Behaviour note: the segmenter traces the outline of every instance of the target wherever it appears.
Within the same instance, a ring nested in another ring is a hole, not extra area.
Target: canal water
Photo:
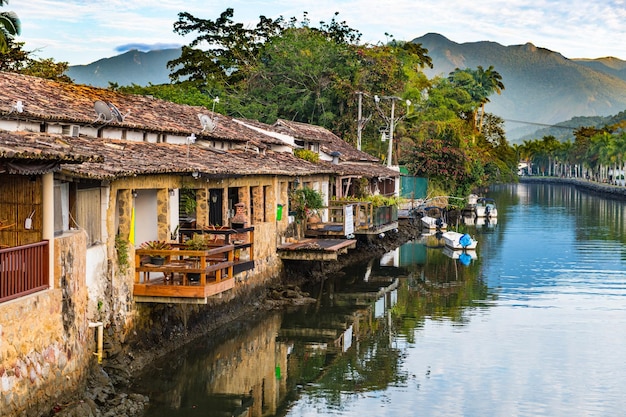
[[[623,202],[586,194],[572,187],[540,184],[520,184],[493,187],[488,194],[498,202],[497,222],[462,222],[453,226],[474,236],[479,242],[476,252],[460,258],[441,249],[438,236],[421,236],[385,256],[350,268],[309,289],[317,303],[282,313],[273,313],[233,325],[233,334],[217,337],[209,335],[157,362],[135,380],[133,388],[152,398],[145,416],[362,416],[617,416],[626,413],[626,206]]]

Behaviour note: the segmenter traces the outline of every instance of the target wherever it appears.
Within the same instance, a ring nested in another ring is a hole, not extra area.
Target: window
[[[55,182],[54,189],[54,235],[61,234],[65,231],[69,230],[69,183]]]

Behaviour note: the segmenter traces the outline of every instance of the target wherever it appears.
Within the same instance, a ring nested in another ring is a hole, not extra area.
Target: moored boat
[[[497,209],[496,204],[494,199],[488,198],[479,198],[475,207],[475,212],[477,217],[490,217],[492,218],[497,217]]]
[[[443,213],[441,208],[437,207],[428,207],[423,209],[421,219],[421,225],[423,229],[432,230],[438,230],[442,231],[447,229],[447,224],[444,219]]]
[[[424,228],[430,230],[443,230],[447,229],[447,223],[440,218],[439,217],[423,216],[421,219],[422,228]]]

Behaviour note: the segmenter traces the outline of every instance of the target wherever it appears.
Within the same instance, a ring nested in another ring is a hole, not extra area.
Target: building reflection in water
[[[155,417],[188,416],[239,416],[258,417],[283,415],[303,391],[318,391],[332,401],[341,402],[341,392],[357,392],[378,389],[403,380],[399,370],[402,354],[394,347],[393,336],[414,330],[403,325],[404,318],[431,315],[431,309],[454,317],[456,313],[447,313],[458,308],[459,293],[465,292],[463,281],[473,268],[458,271],[455,260],[441,254],[441,250],[429,248],[425,242],[406,245],[384,257],[344,271],[307,290],[317,299],[316,303],[285,312],[264,313],[256,321],[249,319],[229,325],[229,334],[205,336],[185,347],[156,361],[134,381],[133,389],[150,397],[150,407],[145,414]]]

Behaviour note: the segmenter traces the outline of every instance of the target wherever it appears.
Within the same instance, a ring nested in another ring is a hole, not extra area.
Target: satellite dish
[[[125,118],[130,112],[125,115],[122,115],[115,105],[110,102],[106,102],[101,100],[94,101],[94,108],[97,118],[94,122],[103,121],[107,123],[114,121],[123,122]]]
[[[94,103],[94,109],[97,116],[96,121],[103,121],[108,122],[112,121],[114,117],[108,103],[103,101],[99,100]]]
[[[204,131],[212,132],[217,128],[216,124],[208,115],[204,114],[198,114],[199,119],[201,123],[203,132]]]
[[[107,104],[110,110],[112,115],[118,122],[122,122],[124,121],[124,117],[114,104],[110,103],[112,102],[107,102]]]

